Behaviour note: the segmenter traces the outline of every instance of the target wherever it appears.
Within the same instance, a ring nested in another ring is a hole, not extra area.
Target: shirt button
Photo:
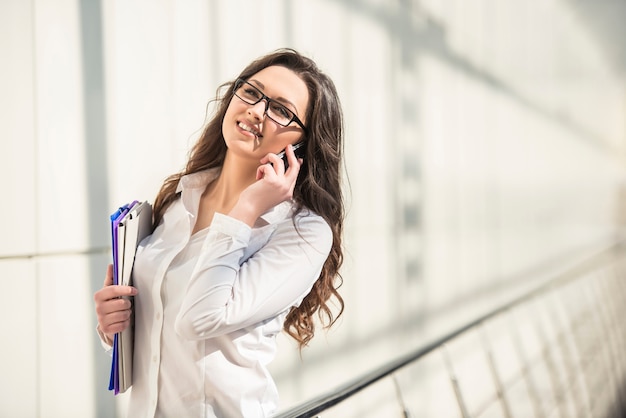
[[[152,360],[155,364],[157,361],[157,355],[153,355]]]
[[[157,312],[156,316],[156,320],[160,320],[161,318],[161,313],[159,312]]]

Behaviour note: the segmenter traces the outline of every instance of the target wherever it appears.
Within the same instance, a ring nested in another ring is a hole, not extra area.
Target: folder
[[[136,249],[143,239],[151,233],[152,221],[152,206],[146,201],[142,202],[134,201],[131,203],[123,206],[110,216],[111,224],[112,250],[113,260],[113,284],[128,286],[132,285],[132,273]],[[131,312],[131,324],[128,328],[114,336],[112,362],[109,384],[109,390],[113,390],[115,394],[124,393],[132,384],[132,366],[134,343],[134,312]]]

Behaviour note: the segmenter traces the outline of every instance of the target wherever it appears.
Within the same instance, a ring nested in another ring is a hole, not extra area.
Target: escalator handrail
[[[490,319],[514,307],[566,282],[576,279],[584,272],[596,266],[606,257],[625,244],[618,242],[590,256],[575,266],[565,272],[550,279],[531,290],[511,300],[444,335],[436,338],[414,350],[387,363],[369,372],[355,378],[327,393],[318,396],[278,414],[274,418],[311,418],[348,398],[381,379],[386,377],[405,366],[418,360],[456,337]]]

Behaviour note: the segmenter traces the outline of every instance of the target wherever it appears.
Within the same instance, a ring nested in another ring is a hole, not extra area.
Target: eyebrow
[[[273,100],[280,102],[282,102],[291,106],[295,111],[296,115],[298,114],[297,109],[297,108],[294,103],[283,97],[278,97],[276,98],[270,98]],[[256,84],[259,89],[265,89],[265,85],[261,82],[255,79],[251,79],[247,82]]]

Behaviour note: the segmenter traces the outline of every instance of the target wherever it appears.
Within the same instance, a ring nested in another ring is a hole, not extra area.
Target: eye
[[[262,97],[259,91],[253,87],[244,85],[242,88],[243,95],[251,99],[257,100],[261,98]]]
[[[272,102],[270,106],[271,111],[275,114],[279,115],[283,118],[290,120],[293,116],[292,112],[282,105],[275,103]]]

